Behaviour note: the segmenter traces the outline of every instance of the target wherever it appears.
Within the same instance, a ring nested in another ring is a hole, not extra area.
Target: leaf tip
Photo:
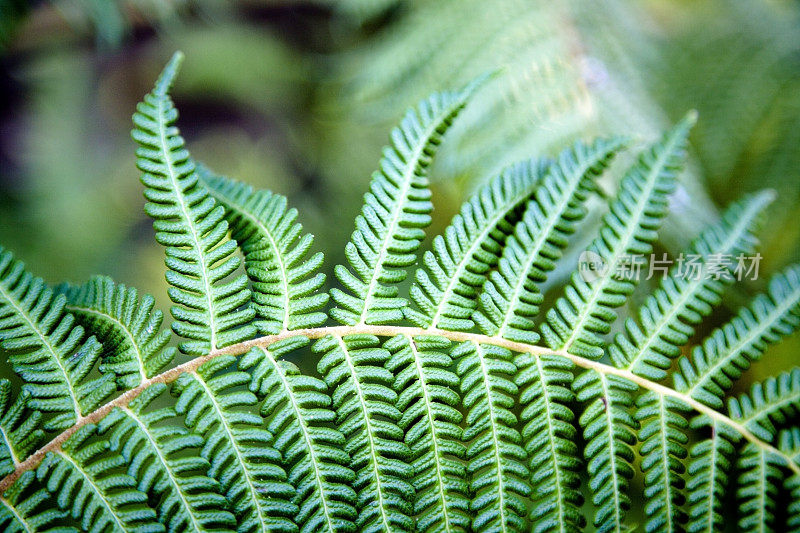
[[[182,62],[184,58],[184,54],[180,51],[176,51],[171,58],[162,71],[155,85],[154,92],[156,95],[163,96],[167,94],[179,71]]]

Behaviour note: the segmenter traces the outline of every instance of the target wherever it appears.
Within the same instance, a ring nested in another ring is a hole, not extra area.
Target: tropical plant
[[[216,175],[192,159],[176,126],[177,113],[168,93],[182,57],[177,53],[132,117],[149,216],[165,252],[175,347],[152,297],[100,276],[80,286],[49,287],[7,251],[0,252],[0,346],[23,385],[0,381],[0,525],[7,531],[71,530],[404,531],[577,531],[591,523],[604,532],[635,527],[630,490],[638,465],[643,473],[645,529],[714,531],[724,524],[723,507],[730,497],[739,501],[738,525],[741,530],[800,528],[800,369],[754,384],[750,393],[727,399],[732,383],[773,344],[800,324],[800,266],[774,276],[767,292],[689,351],[695,329],[718,303],[735,270],[718,258],[753,253],[758,222],[772,195],[766,191],[746,197],[696,238],[688,253],[704,258],[693,278],[675,266],[613,337],[617,314],[636,287],[636,277],[615,275],[635,255],[649,254],[681,167],[692,114],[639,154],[625,176],[587,253],[607,266],[607,276],[577,271],[541,318],[542,285],[587,212],[586,200],[597,192],[596,181],[627,141],[621,137],[574,144],[553,160],[533,159],[508,167],[470,199],[423,256],[406,298],[404,280],[417,259],[433,206],[425,173],[443,136],[482,80],[459,91],[434,94],[408,113],[392,134],[346,248],[347,264],[335,267],[338,285],[325,293],[322,260],[284,197]],[[316,376],[291,361],[309,350],[318,356]],[[791,500],[784,509],[777,505],[784,490]]]

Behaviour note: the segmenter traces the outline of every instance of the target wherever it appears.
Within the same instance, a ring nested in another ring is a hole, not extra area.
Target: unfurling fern
[[[599,531],[715,531],[733,519],[725,505],[736,500],[738,530],[800,529],[800,369],[789,370],[733,397],[732,385],[769,347],[800,326],[800,266],[774,276],[766,292],[703,340],[694,336],[737,273],[730,259],[755,253],[757,225],[772,195],[760,192],[732,205],[716,224],[700,233],[686,254],[699,257],[693,277],[676,265],[621,325],[618,318],[638,282],[631,257],[650,254],[683,161],[691,115],[638,156],[630,166],[586,254],[600,271],[577,270],[558,298],[546,299],[542,288],[586,215],[598,178],[625,144],[620,138],[575,144],[554,159],[530,159],[505,169],[474,194],[423,256],[419,254],[433,206],[425,172],[448,128],[471,97],[474,84],[461,91],[434,95],[408,114],[391,136],[346,249],[347,264],[334,268],[338,284],[325,294],[321,260],[284,197],[217,176],[191,158],[175,125],[177,113],[168,94],[181,58],[176,54],[134,116],[138,163],[158,241],[164,245],[173,319],[171,334],[151,297],[100,276],[81,286],[47,287],[7,251],[0,251],[0,347],[20,379],[0,381],[0,522],[4,531],[476,531],[579,531],[592,525]],[[316,357],[316,374],[301,372],[296,356]],[[641,475],[644,501],[631,494]],[[187,359],[176,365],[176,342]],[[402,284],[417,263],[412,283]]]

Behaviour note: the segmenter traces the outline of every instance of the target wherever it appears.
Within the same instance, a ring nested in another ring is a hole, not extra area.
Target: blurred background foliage
[[[692,154],[664,233],[665,250],[675,253],[719,214],[718,210],[746,192],[770,186],[779,192],[763,234],[761,280],[736,286],[729,301],[734,307],[765,286],[767,275],[800,258],[800,3],[795,0],[377,0],[64,0],[38,1],[0,0],[0,241],[49,281],[79,281],[99,272],[153,292],[165,308],[162,250],[153,243],[151,225],[142,212],[143,200],[129,134],[131,112],[173,50],[182,49],[188,57],[175,91],[181,128],[195,156],[216,171],[288,196],[331,264],[339,260],[368,180],[392,127],[407,108],[435,90],[456,88],[484,72],[495,72],[446,139],[432,171],[436,200],[434,231],[442,229],[468,193],[509,163],[532,156],[552,156],[575,139],[607,134],[627,134],[640,146],[693,107],[701,113],[692,137]],[[798,341],[790,341],[765,360],[769,366],[797,361]],[[601,188],[613,192],[614,171]],[[722,309],[711,325],[729,316],[731,309]],[[573,251],[582,249],[580,234]]]

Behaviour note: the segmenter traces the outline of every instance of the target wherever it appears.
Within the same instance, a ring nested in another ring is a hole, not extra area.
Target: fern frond
[[[100,357],[102,347],[95,337],[85,338],[84,329],[75,323],[75,317],[65,311],[66,298],[47,287],[43,280],[26,272],[22,263],[14,259],[11,253],[0,248],[0,347],[7,352],[13,369],[24,381],[23,390],[31,394],[27,404],[31,409],[54,414],[43,425],[46,430],[66,429],[105,400],[116,389],[112,375],[106,374],[96,378],[88,377]]]
[[[589,475],[589,487],[592,493],[592,500],[597,508],[593,524],[602,532],[612,531],[619,532],[625,530],[624,517],[631,504],[631,499],[628,492],[633,472],[634,453],[632,448],[637,442],[635,431],[639,424],[630,412],[633,406],[633,393],[638,387],[633,383],[617,376],[609,376],[593,370],[588,370],[576,378],[572,385],[577,400],[588,404],[579,419],[587,443],[583,452]]]
[[[245,258],[245,268],[250,279],[257,319],[255,323],[261,334],[274,334],[282,331],[321,326],[327,318],[321,310],[328,301],[328,294],[318,292],[326,277],[319,270],[323,261],[322,252],[306,257],[313,243],[313,235],[302,233],[302,226],[295,222],[298,213],[295,208],[288,209],[286,197],[264,190],[255,190],[248,185],[224,177],[211,175],[202,166],[198,171],[210,194],[226,208],[226,217],[231,227],[232,236],[239,244]]]
[[[567,405],[573,400],[574,396],[568,387],[573,378],[573,363],[568,359],[555,355],[533,356],[529,354],[522,354],[514,361],[519,370],[514,380],[520,390],[521,420],[524,425],[521,433],[526,452],[530,460],[534,502],[533,510],[531,515],[534,519],[534,531],[539,532],[557,528],[563,531],[580,531],[586,522],[579,509],[583,501],[579,488],[580,480],[578,473],[580,465],[579,453],[575,442],[576,430],[573,424],[574,415]]]
[[[674,189],[676,176],[682,165],[688,132],[695,119],[695,115],[690,114],[659,141],[641,154],[637,162],[626,174],[620,186],[620,190],[608,213],[598,236],[588,249],[604,262],[608,273],[589,282],[575,272],[564,294],[547,314],[546,321],[540,329],[546,343],[553,348],[563,348],[576,355],[597,359],[603,355],[601,335],[608,333],[610,323],[617,317],[614,308],[619,307],[634,288],[634,280],[616,276],[617,269],[627,255],[648,253],[661,220],[666,214],[667,196]]]
[[[689,439],[686,433],[688,424],[682,412],[689,410],[684,403],[674,398],[663,396],[655,392],[648,392],[639,397],[636,402],[638,408],[634,416],[642,424],[637,437],[642,444],[640,451],[642,458],[641,468],[644,474],[646,504],[644,510],[649,519],[646,524],[647,531],[679,531],[686,517],[682,507],[685,500],[683,492],[684,482],[682,476],[685,471],[684,462],[688,454],[686,447]]]
[[[136,289],[117,284],[107,276],[96,276],[80,287],[68,287],[64,290],[67,297],[67,309],[75,315],[83,324],[103,342],[104,355],[99,367],[101,372],[116,375],[119,387],[126,390],[137,386],[144,380],[157,374],[172,362],[176,349],[167,346],[170,336],[169,332],[161,329],[163,314],[155,306],[155,299],[146,293],[140,300]]]
[[[24,391],[12,399],[13,394],[11,383],[3,378],[0,382],[0,476],[5,476],[13,472],[17,467],[22,459],[26,458],[43,439],[44,433],[40,427],[42,417],[40,412],[31,410],[27,408],[30,393]]]
[[[738,477],[736,494],[739,505],[739,513],[740,517],[737,524],[740,531],[774,531],[777,506],[778,489],[781,485],[783,461],[779,457],[749,442],[742,451],[737,464],[738,469],[741,473]]]
[[[687,489],[689,493],[688,500],[690,507],[687,529],[690,533],[711,532],[721,530],[726,522],[723,506],[725,503],[725,495],[732,469],[735,450],[734,443],[740,440],[740,435],[733,431],[729,427],[714,420],[710,421],[701,415],[692,419],[691,426],[695,429],[710,426],[711,437],[693,445],[690,452]]]
[[[452,366],[452,358],[446,353],[450,346],[450,341],[440,337],[414,337],[396,336],[385,342],[384,346],[392,355],[386,366],[395,375],[394,388],[398,395],[397,407],[403,415],[397,424],[405,435],[405,441],[411,452],[411,463],[413,470],[415,531],[466,531],[470,526],[468,489],[463,461],[465,452],[460,425],[462,416],[459,410],[461,398],[456,391],[459,383],[458,377],[448,369]]]
[[[344,288],[332,292],[336,308],[324,316],[320,254],[306,258],[311,242],[282,198],[196,169],[174,125],[177,114],[167,93],[181,58],[173,59],[135,116],[139,161],[159,241],[166,246],[175,331],[185,339],[181,349],[191,357],[167,370],[175,354],[151,298],[101,276],[83,286],[52,290],[0,248],[0,349],[26,382],[17,398],[9,381],[0,380],[0,528],[10,531],[237,531],[241,532],[392,531],[581,531],[593,511],[593,526],[604,533],[630,530],[634,464],[642,462],[645,530],[708,532],[727,526],[724,504],[735,496],[740,502],[739,529],[800,528],[800,368],[765,381],[721,410],[725,392],[765,348],[800,325],[800,266],[773,278],[768,291],[680,363],[673,389],[663,380],[701,320],[719,300],[730,271],[713,277],[711,257],[693,281],[674,269],[611,348],[606,337],[635,283],[637,268],[618,276],[623,259],[650,251],[681,161],[691,115],[642,154],[629,170],[590,250],[611,269],[592,279],[579,269],[540,327],[545,345],[535,345],[534,319],[542,299],[538,286],[554,268],[585,209],[582,204],[621,143],[618,139],[574,146],[553,162],[529,160],[507,170],[469,201],[430,252],[411,289],[416,310],[400,294],[400,285],[416,256],[431,210],[425,173],[437,144],[474,87],[433,97],[406,116],[375,175],[338,276]],[[700,234],[690,251],[712,257],[753,252],[755,226],[771,195],[761,192],[730,208],[718,224]],[[318,355],[317,377],[303,375],[290,359],[310,349]],[[238,275],[237,239],[241,239],[246,275]],[[408,317],[417,325],[388,324]],[[346,325],[323,326],[328,317]]]
[[[294,492],[281,465],[281,456],[273,446],[274,436],[263,428],[264,420],[251,409],[257,402],[255,395],[241,387],[250,384],[250,374],[230,370],[236,360],[230,356],[221,356],[205,363],[193,374],[184,373],[175,382],[173,393],[177,394],[176,411],[185,417],[186,425],[203,438],[204,444],[200,453],[210,464],[208,475],[219,481],[222,490],[237,521],[239,532],[294,531],[296,527],[292,521],[299,508],[291,502]]]
[[[593,178],[601,174],[624,144],[623,139],[597,140],[591,145],[579,143],[561,153],[557,160],[550,165],[532,199],[527,204],[521,220],[505,243],[497,270],[493,271],[481,289],[479,310],[472,317],[484,333],[518,341],[534,343],[538,339],[531,318],[537,314],[541,298],[537,284],[545,280],[547,271],[552,270],[577,222],[584,217],[586,211],[582,204],[588,192],[594,188]]]
[[[423,258],[425,268],[418,268],[409,294],[419,310],[405,309],[405,317],[421,327],[431,326],[451,330],[471,330],[474,324],[470,317],[474,309],[477,293],[501,253],[507,236],[513,231],[516,211],[531,196],[550,163],[545,160],[530,160],[510,166],[464,203],[444,232],[433,239],[432,251],[426,251]]]
[[[731,418],[740,422],[760,438],[767,442],[772,442],[777,435],[776,425],[780,426],[796,416],[800,411],[800,368],[796,367],[789,372],[785,372],[776,377],[770,377],[762,383],[754,383],[749,394],[744,394],[737,398],[731,398],[728,402],[728,408]]]
[[[769,345],[777,342],[784,336],[791,334],[800,324],[800,266],[795,266],[776,276],[770,281],[768,294],[762,294],[755,298],[749,308],[744,308],[729,322],[712,333],[701,345],[694,348],[690,358],[684,357],[679,360],[679,370],[673,376],[676,389],[715,408],[722,407],[724,394],[751,364],[759,359]]]
[[[334,273],[348,292],[334,288],[330,294],[337,306],[329,312],[332,317],[343,324],[374,324],[400,321],[406,301],[398,296],[397,284],[406,278],[406,268],[415,262],[425,228],[430,224],[432,207],[428,185],[427,169],[443,136],[482,79],[478,79],[459,92],[437,93],[422,102],[416,110],[409,110],[398,127],[391,132],[391,146],[384,149],[379,168],[373,175],[361,214],[356,217],[356,228],[345,248],[349,266],[337,265]]]
[[[279,358],[309,341],[304,337],[294,337],[265,348],[257,347],[246,354],[240,362],[240,368],[253,374],[250,390],[265,399],[261,409],[268,430],[274,435],[276,449],[281,453],[282,463],[296,492],[292,500],[300,509],[294,520],[301,532],[324,531],[355,531],[356,506],[356,494],[351,485],[355,479],[349,456],[343,449],[346,443],[344,435],[334,427],[336,416],[332,408],[327,384],[317,378],[301,374],[295,365]]]
[[[163,403],[159,398],[168,387],[160,383],[151,386],[126,407],[116,408],[98,424],[99,431],[107,437],[112,451],[119,453],[126,462],[128,475],[138,481],[137,488],[157,502],[158,520],[172,532],[208,530],[234,527],[236,522],[232,514],[225,510],[226,500],[219,492],[219,483],[205,475],[209,468],[209,463],[197,453],[205,441],[199,436],[188,432],[184,427],[164,422],[176,418],[175,410],[171,407],[151,408],[153,404]]]
[[[318,340],[313,349],[322,355],[318,364],[318,370],[332,392],[332,405],[337,417],[337,426],[346,439],[345,450],[351,457],[351,464],[356,476],[352,485],[358,496],[356,527],[358,531],[413,530],[413,469],[411,465],[412,453],[404,441],[404,433],[398,426],[402,416],[397,406],[398,396],[392,389],[395,377],[385,366],[391,356],[376,337],[371,335],[350,335],[343,338],[330,335]]]
[[[522,438],[517,428],[517,418],[514,411],[518,389],[512,380],[517,371],[511,351],[497,346],[464,342],[451,352],[456,361],[463,404],[467,411],[464,440],[468,445],[466,451],[466,472],[469,477],[471,498],[470,509],[474,516],[471,526],[474,531],[510,531],[523,530],[528,523],[526,515],[526,499],[531,493],[527,456],[522,446]]]
[[[236,242],[227,237],[228,225],[224,219],[225,209],[219,206],[201,183],[199,176],[175,124],[178,114],[168,93],[182,58],[181,53],[176,53],[163,71],[154,88],[137,107],[133,120],[135,127],[131,134],[139,145],[137,152],[137,166],[143,173],[140,179],[146,188],[145,195],[148,201],[144,209],[154,220],[157,241],[166,247],[167,280],[170,284],[169,295],[174,303],[171,312],[176,321],[172,326],[176,334],[188,340],[180,345],[181,352],[192,355],[200,355],[253,337],[256,328],[250,323],[255,312],[249,305],[250,295],[245,274],[226,281],[240,266],[240,260],[236,255]]]
[[[59,529],[54,528],[68,515],[64,512],[51,504],[52,497],[46,489],[37,484],[35,471],[27,471],[17,480],[15,484],[0,497],[0,528],[7,533],[29,533],[35,531],[54,531],[72,532],[73,530],[63,527]]]
[[[618,334],[609,349],[609,354],[616,365],[653,380],[663,379],[673,359],[679,355],[681,346],[687,344],[696,326],[719,303],[725,286],[733,282],[733,277],[725,264],[717,264],[718,274],[714,274],[709,270],[716,257],[732,257],[753,252],[756,244],[754,232],[760,223],[761,215],[773,198],[773,192],[766,191],[751,196],[729,207],[719,222],[702,232],[687,252],[686,257],[697,256],[703,258],[696,272],[685,271],[677,264],[660,283],[658,288],[650,295],[638,311],[639,323],[629,318],[625,324],[626,335]]]
[[[61,451],[49,453],[38,467],[37,476],[51,494],[59,508],[68,512],[80,525],[83,531],[98,533],[108,530],[121,531],[141,531],[145,533],[164,532],[164,526],[158,522],[154,511],[147,506],[147,496],[136,488],[136,481],[128,475],[114,471],[124,463],[121,456],[110,451],[108,442],[90,440],[97,430],[95,425],[82,426],[63,446]]]

